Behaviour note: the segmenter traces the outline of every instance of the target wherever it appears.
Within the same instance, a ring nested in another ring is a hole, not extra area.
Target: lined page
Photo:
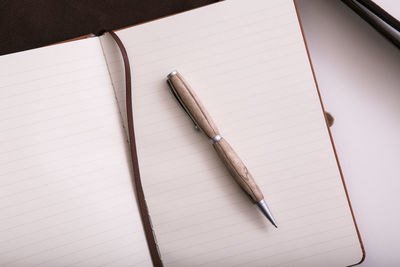
[[[107,68],[98,37],[82,40],[0,57],[0,237],[0,266],[151,266],[150,259],[132,187],[125,137]]]
[[[139,161],[144,189],[163,262],[168,266],[344,266],[357,263],[362,259],[362,252],[316,89],[293,1],[227,1],[117,32],[127,48],[132,66],[133,84],[133,104]],[[241,157],[261,188],[279,226],[276,230],[262,215],[232,179],[204,134],[194,131],[191,122],[172,96],[166,84],[166,75],[175,69],[179,70],[194,89],[208,110],[222,134]],[[121,59],[109,36],[103,36],[101,40],[115,89],[123,111],[123,76]]]

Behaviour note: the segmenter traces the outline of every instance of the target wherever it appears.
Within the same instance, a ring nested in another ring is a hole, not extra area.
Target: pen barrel
[[[213,145],[217,153],[223,162],[226,166],[230,173],[236,181],[246,193],[250,196],[252,200],[256,203],[264,199],[263,194],[245,165],[239,157],[226,140],[223,138],[213,144]]]
[[[211,139],[218,135],[219,135],[219,131],[214,122],[203,105],[198,97],[190,85],[188,84],[180,73],[176,72],[176,74],[169,77],[169,82],[172,86],[178,99],[181,103],[186,111],[199,128]]]

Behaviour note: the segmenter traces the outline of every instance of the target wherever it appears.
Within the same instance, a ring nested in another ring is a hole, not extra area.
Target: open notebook
[[[359,263],[363,257],[363,252],[321,106],[293,1],[226,1],[116,32],[128,50],[133,76],[133,105],[139,162],[143,186],[161,257],[165,266],[345,266]],[[119,50],[108,35],[76,41],[0,57],[0,266],[152,266],[132,184],[126,133],[123,67]],[[260,186],[280,227],[276,230],[251,203],[229,175],[204,135],[197,133],[168,90],[165,75],[177,68],[193,86],[221,130],[244,161]]]

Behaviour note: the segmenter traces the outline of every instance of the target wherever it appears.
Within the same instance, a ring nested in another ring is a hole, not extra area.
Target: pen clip
[[[172,94],[175,98],[181,107],[188,116],[194,125],[194,129],[197,131],[201,130],[200,129],[196,123],[195,121],[187,110],[186,108],[177,94],[173,85],[168,78],[167,83],[169,88]]]

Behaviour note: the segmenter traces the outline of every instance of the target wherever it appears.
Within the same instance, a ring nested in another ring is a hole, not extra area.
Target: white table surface
[[[357,221],[366,250],[366,258],[361,267],[400,266],[400,50],[387,41],[343,3],[338,0],[298,0],[299,9],[316,75],[326,110],[332,113],[336,121],[331,129]],[[400,12],[400,1],[397,6]]]

